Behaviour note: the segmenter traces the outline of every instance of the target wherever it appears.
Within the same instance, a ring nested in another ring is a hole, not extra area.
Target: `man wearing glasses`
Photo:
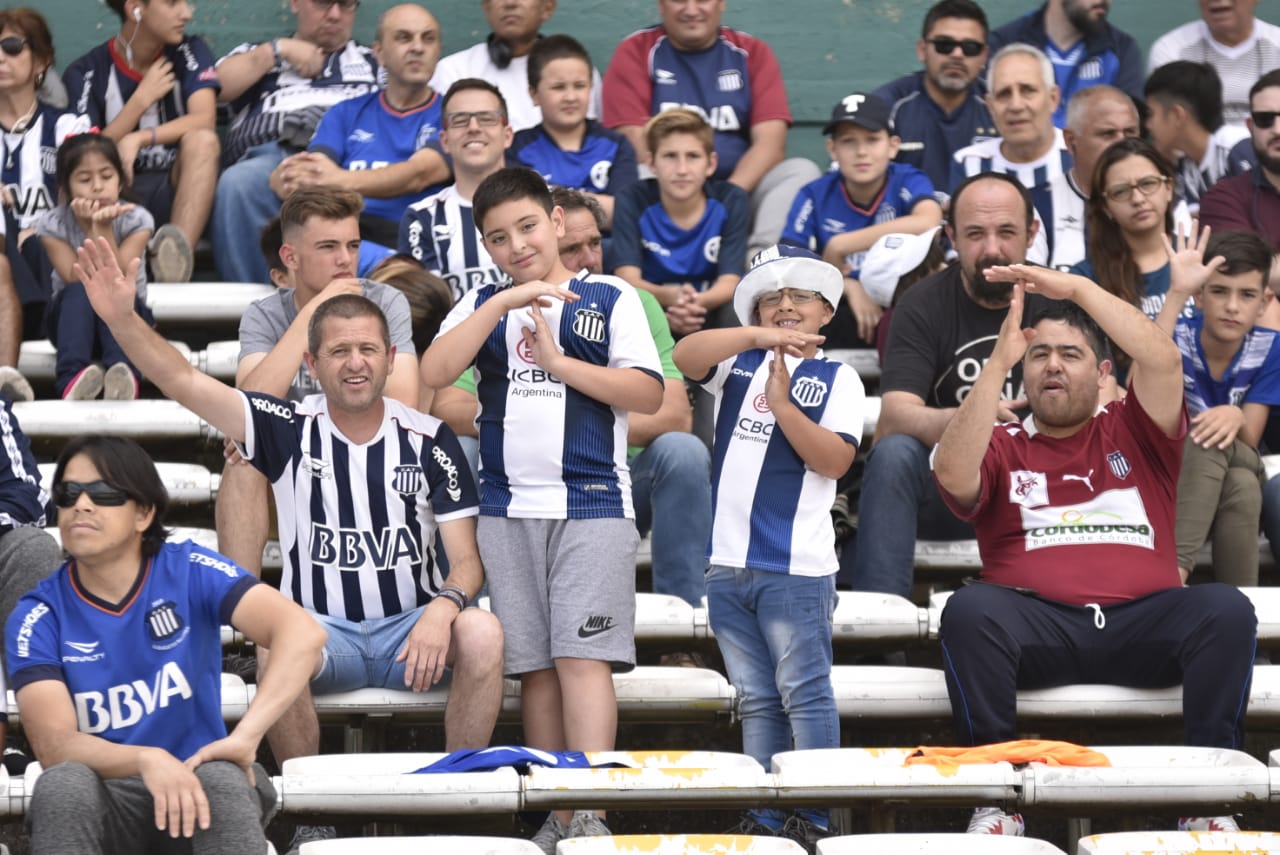
[[[450,286],[455,302],[478,286],[506,280],[506,276],[491,259],[484,246],[472,215],[471,199],[476,189],[483,180],[504,167],[506,151],[513,139],[504,98],[493,84],[477,78],[464,78],[451,85],[444,97],[442,106],[443,126],[439,142],[452,160],[455,184],[408,207],[401,221],[397,246],[398,252],[410,254],[427,269],[443,278]]]
[[[225,141],[224,168],[217,185],[211,230],[219,276],[226,281],[270,282],[266,265],[258,250],[258,228],[278,212],[279,201],[268,189],[269,176],[287,155],[306,149],[323,113],[333,104],[377,89],[380,81],[379,66],[372,51],[350,39],[359,0],[290,0],[297,22],[294,36],[240,45],[219,61],[217,67],[222,86],[218,101],[229,104],[234,117]]]
[[[950,187],[951,159],[958,150],[979,141],[997,136],[997,130],[983,99],[984,88],[978,78],[988,59],[986,43],[988,28],[985,12],[972,0],[940,0],[925,15],[921,40],[917,44],[917,57],[924,65],[924,70],[903,76],[880,87],[873,93],[890,105],[893,127],[902,141],[895,161],[913,166],[924,172],[940,192]]]
[[[1249,116],[1246,121],[1259,167],[1247,173],[1222,180],[1209,189],[1201,201],[1200,221],[1216,230],[1226,229],[1254,231],[1268,241],[1273,248],[1280,247],[1280,120],[1280,69],[1276,69],[1259,78],[1249,91]]]

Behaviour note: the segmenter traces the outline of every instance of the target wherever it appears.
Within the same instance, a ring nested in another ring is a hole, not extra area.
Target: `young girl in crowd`
[[[138,397],[140,378],[106,327],[95,315],[74,270],[77,249],[88,238],[105,238],[112,246],[122,271],[141,258],[154,228],[154,219],[143,207],[119,201],[124,188],[124,171],[115,143],[105,135],[90,133],[71,137],[60,146],[55,162],[60,204],[42,215],[35,228],[53,265],[52,287],[53,297],[47,316],[47,331],[57,350],[55,387],[63,399],[80,400],[94,399],[105,390],[106,399],[126,400]],[[150,322],[154,321],[144,303],[146,282],[141,263],[135,265],[138,294],[135,310]]]

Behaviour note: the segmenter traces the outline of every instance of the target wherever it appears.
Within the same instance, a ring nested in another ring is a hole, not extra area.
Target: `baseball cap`
[[[742,325],[749,326],[753,324],[753,311],[757,301],[763,294],[789,288],[819,292],[834,309],[843,294],[843,276],[837,268],[806,248],[785,244],[777,244],[759,252],[751,261],[750,268],[737,285],[733,299],[734,310]]]
[[[940,226],[921,234],[895,233],[884,235],[878,239],[866,253],[861,262],[859,280],[868,296],[882,307],[888,307],[896,290],[899,279],[919,266],[925,260]]]
[[[893,131],[889,106],[877,96],[867,93],[856,92],[846,96],[833,107],[831,118],[823,129],[823,134],[831,135],[838,124],[846,122],[852,123],[871,131],[888,131],[891,135]]]

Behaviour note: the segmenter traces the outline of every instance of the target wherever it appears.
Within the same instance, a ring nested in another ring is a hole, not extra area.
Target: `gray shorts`
[[[486,574],[493,611],[502,624],[505,637],[505,669],[508,676],[552,668],[556,658],[578,658],[609,662],[615,672],[629,671],[635,666],[635,558],[639,537],[633,520],[614,518],[578,520],[520,519],[480,516],[476,536]]]

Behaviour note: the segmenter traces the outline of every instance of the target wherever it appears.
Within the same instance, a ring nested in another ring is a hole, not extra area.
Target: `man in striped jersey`
[[[472,215],[472,196],[481,181],[504,167],[506,149],[511,145],[513,134],[508,121],[506,101],[494,85],[478,78],[465,78],[454,83],[445,94],[441,107],[443,126],[438,140],[453,161],[454,184],[410,206],[400,221],[398,251],[409,254],[450,285],[455,302],[477,287],[505,281],[506,277],[488,255]]]
[[[273,482],[286,565],[281,589],[314,613],[329,633],[323,660],[310,685],[314,692],[348,691],[370,685],[425,691],[440,681],[447,667],[454,671],[445,718],[446,750],[487,746],[502,695],[502,630],[493,614],[467,607],[485,581],[475,538],[476,491],[455,436],[445,423],[382,396],[395,354],[385,319],[376,303],[350,293],[329,299],[315,311],[308,326],[306,362],[324,392],[294,404],[268,395],[236,391],[197,370],[132,312],[133,270],[126,276],[105,244],[87,243],[80,251],[80,273],[95,309],[136,364],[168,396],[188,407],[240,444],[240,453]],[[268,734],[278,761],[319,752],[318,724],[308,692]],[[437,530],[449,558],[447,577],[434,552]]]

